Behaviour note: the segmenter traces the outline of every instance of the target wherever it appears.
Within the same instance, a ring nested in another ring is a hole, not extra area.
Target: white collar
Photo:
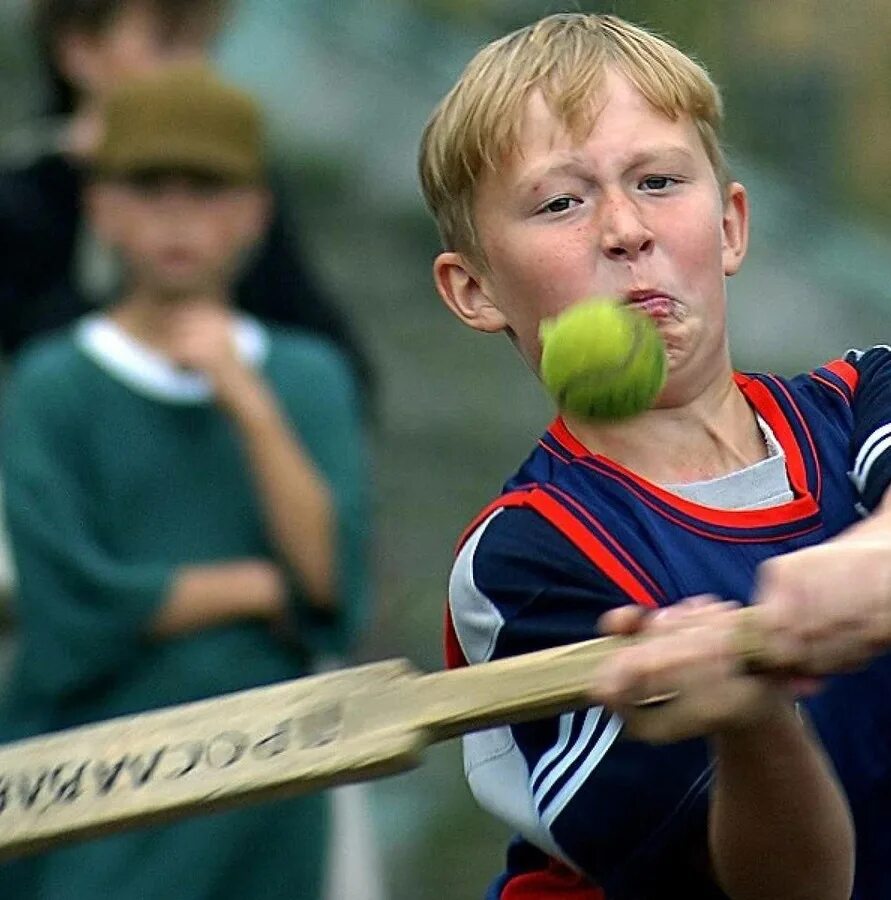
[[[761,415],[756,413],[757,422],[764,438],[766,448],[768,452],[768,458],[779,456],[785,458],[785,454],[781,445],[775,434],[771,428]]]
[[[205,375],[179,368],[163,355],[131,336],[106,315],[94,314],[85,317],[76,325],[74,336],[75,342],[82,351],[106,372],[136,392],[157,400],[183,404],[201,404],[211,402],[214,389]],[[237,353],[243,361],[257,369],[265,360],[269,349],[269,336],[266,328],[253,318],[239,315],[235,320],[234,339]]]

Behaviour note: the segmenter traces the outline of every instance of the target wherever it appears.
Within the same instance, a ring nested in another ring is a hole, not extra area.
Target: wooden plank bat
[[[607,637],[446,672],[420,674],[405,660],[389,660],[126,717],[0,746],[0,859],[106,833],[276,797],[298,794],[402,771],[418,764],[424,746],[481,728],[536,718],[592,705],[593,670],[600,660],[633,638]],[[750,666],[758,659],[758,639],[741,626],[738,654]]]

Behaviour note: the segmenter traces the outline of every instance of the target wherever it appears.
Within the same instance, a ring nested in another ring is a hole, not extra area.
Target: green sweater
[[[215,406],[200,378],[177,372],[121,336],[104,320],[90,320],[73,331],[37,344],[17,365],[3,399],[2,457],[7,523],[18,579],[19,650],[0,723],[0,738],[9,739],[295,677],[306,672],[314,655],[343,651],[354,634],[364,609],[364,547],[368,528],[363,442],[356,400],[346,364],[329,345],[297,334],[250,325],[255,363],[277,397],[281,408],[333,491],[338,519],[339,597],[344,612],[337,622],[320,625],[307,619],[298,585],[293,586],[293,609],[303,646],[278,639],[264,623],[247,622],[215,627],[161,642],[147,637],[148,625],[165,599],[178,566],[249,557],[276,558],[264,526],[247,461],[233,426]],[[105,896],[142,898],[315,897],[323,844],[324,806],[317,797],[107,839],[37,858],[29,877],[42,878],[35,894],[5,891],[3,877],[19,867],[0,867],[0,895],[47,900]],[[248,885],[247,862],[256,858],[262,829],[263,856],[295,870],[274,875],[284,893],[272,892],[269,877]],[[181,860],[187,884],[178,883],[170,860]],[[307,892],[295,894],[293,876],[301,878]],[[35,875],[42,861],[52,874]],[[208,876],[193,876],[204,865]],[[285,819],[271,829],[275,815]]]

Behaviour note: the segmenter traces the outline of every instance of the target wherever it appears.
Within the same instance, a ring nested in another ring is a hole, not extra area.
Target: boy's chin
[[[225,291],[226,286],[222,279],[204,278],[163,278],[155,280],[147,286],[150,292],[160,300],[167,303],[174,303],[187,300],[201,296],[217,295]]]

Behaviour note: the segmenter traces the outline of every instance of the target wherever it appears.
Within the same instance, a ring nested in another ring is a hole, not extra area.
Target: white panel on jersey
[[[541,822],[532,799],[528,766],[508,726],[467,734],[462,738],[466,779],[478,804],[502,821],[544,852],[571,865]],[[462,547],[453,566],[449,584],[449,602],[458,640],[467,659],[472,663],[484,662],[490,659],[504,620],[497,608],[477,587],[473,574],[474,554],[487,526],[503,510],[497,510],[483,521]]]
[[[479,805],[502,821],[544,852],[572,865],[556,844],[547,828],[542,824],[532,798],[528,766],[508,727],[502,727],[463,736],[463,745],[466,777],[471,790]]]
[[[449,581],[449,602],[457,637],[465,656],[469,662],[476,663],[489,660],[504,622],[504,618],[493,603],[477,588],[473,575],[473,560],[476,549],[488,525],[502,510],[498,509],[483,521],[464,544],[457,557]]]

